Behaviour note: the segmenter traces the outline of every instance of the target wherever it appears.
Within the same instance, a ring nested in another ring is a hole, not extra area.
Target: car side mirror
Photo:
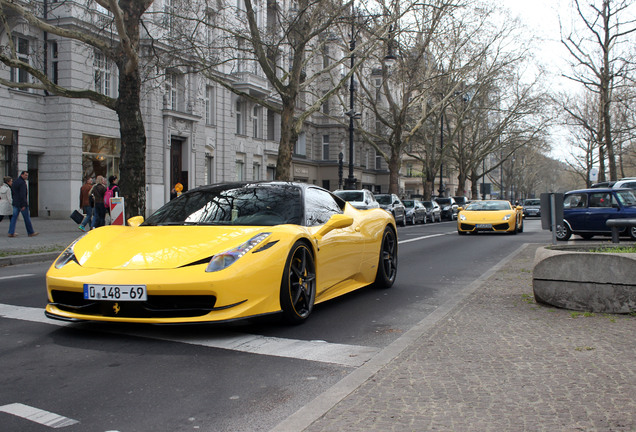
[[[342,214],[335,214],[314,234],[315,240],[320,240],[325,235],[335,229],[345,228],[353,224],[353,218],[349,216]]]
[[[129,218],[127,221],[129,226],[136,227],[143,223],[144,221],[144,217],[142,216],[136,216]]]

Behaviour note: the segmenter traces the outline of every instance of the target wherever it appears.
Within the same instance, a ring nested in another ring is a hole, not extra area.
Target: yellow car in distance
[[[513,234],[523,231],[523,207],[519,206],[513,206],[509,201],[503,200],[483,200],[472,202],[465,207],[460,209],[457,219],[457,226],[458,234],[462,235],[467,233],[488,232],[507,232]]]
[[[50,318],[69,321],[101,321],[135,323],[177,323],[220,322],[275,313],[279,313],[292,324],[307,320],[316,304],[372,284],[381,288],[389,288],[396,279],[398,254],[397,232],[393,216],[381,209],[359,210],[326,190],[312,185],[287,182],[263,182],[259,183],[226,183],[195,188],[170,201],[144,221],[140,216],[129,219],[130,226],[105,226],[90,231],[70,245],[57,259],[46,274],[48,301],[45,314]]]

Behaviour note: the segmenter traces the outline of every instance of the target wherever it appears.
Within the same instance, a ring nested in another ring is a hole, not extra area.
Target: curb
[[[62,251],[62,250],[55,252],[51,252],[30,254],[16,255],[4,257],[0,257],[0,267],[3,267],[13,265],[24,264],[49,261],[53,262]]]

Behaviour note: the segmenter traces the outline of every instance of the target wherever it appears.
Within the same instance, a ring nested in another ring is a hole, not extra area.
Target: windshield
[[[524,202],[525,207],[526,206],[531,206],[540,205],[540,200],[530,199],[526,200]]]
[[[404,200],[403,203],[404,206],[410,208],[411,208],[415,206],[415,202],[412,200]]]
[[[431,209],[433,208],[433,204],[429,201],[423,201],[422,203],[427,209]]]
[[[632,191],[617,191],[616,193],[618,201],[624,206],[636,206],[636,197]]]
[[[376,195],[376,200],[381,204],[388,204],[388,205],[392,204],[391,199],[391,195]]]
[[[142,225],[236,225],[269,226],[281,224],[302,224],[302,211],[301,192],[299,188],[285,185],[277,186],[249,185],[222,185],[218,187],[198,189],[184,194],[166,204],[147,219]]]
[[[466,208],[467,211],[492,211],[511,210],[511,204],[505,201],[477,201],[479,202],[474,202],[468,205]]]
[[[451,203],[451,199],[449,198],[439,198],[441,199],[436,199],[437,203],[441,205],[450,205]]]
[[[336,191],[335,194],[336,195],[346,201],[357,201],[361,202],[364,201],[364,195],[362,192],[344,191]]]

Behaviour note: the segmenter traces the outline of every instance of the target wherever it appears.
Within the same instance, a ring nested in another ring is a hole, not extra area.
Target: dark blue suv
[[[614,219],[636,218],[636,197],[632,189],[621,189],[593,188],[567,192],[564,196],[564,224],[557,227],[556,238],[563,241],[568,240],[574,233],[585,239],[589,239],[596,235],[611,235],[611,228],[606,225],[607,220]],[[622,235],[629,235],[632,240],[636,240],[636,227],[631,227],[623,230]]]

